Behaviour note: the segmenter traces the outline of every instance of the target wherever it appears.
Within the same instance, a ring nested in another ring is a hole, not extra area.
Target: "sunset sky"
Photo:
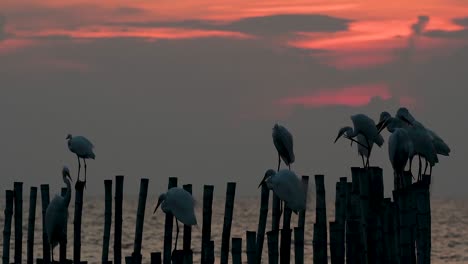
[[[332,143],[339,128],[351,124],[350,115],[364,112],[377,120],[381,110],[393,113],[400,106],[407,106],[416,118],[439,134],[452,148],[451,158],[442,158],[434,170],[435,195],[467,195],[460,181],[468,182],[463,165],[468,155],[466,105],[468,82],[468,2],[464,0],[388,1],[363,0],[299,1],[192,0],[188,1],[92,0],[1,0],[0,5],[0,98],[1,142],[0,163],[2,191],[19,179],[27,186],[50,182],[55,189],[60,185],[60,167],[66,163],[76,172],[76,158],[67,150],[65,138],[68,133],[88,136],[96,145],[96,161],[89,163],[89,192],[99,194],[103,191],[102,180],[117,174],[127,174],[126,185],[130,193],[136,193],[140,177],[148,177],[156,193],[167,186],[167,176],[178,176],[182,183],[214,184],[223,190],[226,181],[237,181],[244,194],[255,194],[256,186],[267,169],[276,166],[276,155],[271,138],[271,129],[276,121],[288,127],[294,135],[297,160],[293,167],[298,174],[326,174],[327,188],[333,193],[336,179],[350,174],[349,167],[361,165],[356,150],[344,142]],[[371,165],[384,167],[387,193],[393,178],[386,147],[374,151]]]

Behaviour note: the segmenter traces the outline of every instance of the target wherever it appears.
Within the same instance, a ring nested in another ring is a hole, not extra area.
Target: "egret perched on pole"
[[[156,208],[154,210],[154,214],[160,205],[162,210],[165,213],[170,213],[176,218],[176,222],[177,230],[175,244],[175,249],[176,251],[179,231],[178,221],[182,222],[185,225],[197,225],[197,222],[194,210],[195,202],[191,194],[185,190],[178,187],[174,187],[170,189],[165,193],[162,193],[159,197]]]
[[[45,225],[48,241],[51,247],[51,251],[52,263],[53,261],[53,248],[59,244],[59,242],[66,241],[66,229],[68,217],[68,207],[70,202],[71,196],[71,185],[70,181],[72,181],[68,167],[64,167],[62,171],[62,177],[67,187],[67,190],[64,196],[56,195],[52,201],[49,204],[46,210],[45,221]]]
[[[283,169],[277,172],[270,169],[266,173],[259,185],[260,186],[266,182],[268,188],[274,192],[278,196],[280,200],[284,201],[286,206],[288,206],[291,210],[297,214],[301,211],[305,210],[306,204],[306,200],[305,191],[302,183],[298,176],[291,170]]]
[[[365,167],[369,167],[369,159],[372,149],[371,143],[375,143],[380,147],[383,145],[384,141],[377,128],[375,123],[372,119],[367,116],[363,114],[351,115],[351,119],[353,123],[354,129],[348,126],[344,127],[340,129],[336,138],[334,142],[336,143],[339,138],[343,136],[350,140],[355,142],[368,150],[367,160],[365,165]],[[365,144],[362,143],[354,139],[359,134],[365,138]]]
[[[397,185],[397,188],[403,188],[403,173],[409,158],[411,152],[413,151],[412,142],[406,129],[404,128],[395,128],[389,139],[388,143],[389,147],[388,150],[389,154],[389,158],[393,167]]]
[[[281,158],[290,170],[290,166],[295,160],[295,156],[293,150],[293,138],[291,134],[285,127],[278,124],[275,124],[272,130],[273,143],[278,153],[278,172],[280,169]]]
[[[81,165],[80,158],[84,160],[85,176],[84,183],[86,186],[86,182],[87,168],[86,159],[95,159],[95,155],[93,151],[94,145],[86,138],[82,136],[73,136],[70,134],[68,134],[66,139],[68,140],[68,149],[76,155],[78,159],[78,168],[77,185],[80,180],[79,180]]]

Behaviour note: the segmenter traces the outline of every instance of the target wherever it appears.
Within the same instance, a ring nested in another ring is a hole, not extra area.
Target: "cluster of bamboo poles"
[[[352,168],[352,182],[347,182],[347,177],[342,177],[336,185],[335,221],[329,223],[330,244],[328,244],[324,175],[315,175],[316,199],[316,219],[313,228],[313,263],[328,263],[328,245],[330,245],[331,263],[430,263],[430,224],[429,177],[424,175],[423,182],[411,184],[411,175],[406,175],[407,183],[406,188],[393,191],[394,202],[389,198],[383,198],[383,187],[382,170],[378,168]],[[283,225],[280,230],[280,201],[273,193],[271,230],[266,232],[270,193],[266,186],[262,186],[260,211],[257,231],[246,231],[246,257],[249,264],[262,264],[262,253],[266,233],[268,256],[268,263],[289,263],[293,261],[290,255],[292,243],[294,247],[294,263],[304,263],[304,247],[305,211],[299,213],[297,227],[291,228],[291,219],[292,211],[286,206],[283,213]],[[109,247],[112,219],[112,180],[104,180],[105,194],[104,230],[102,248],[102,264],[116,263],[139,264],[143,262],[141,251],[144,219],[148,189],[148,179],[141,179],[135,230],[134,248],[131,256],[122,257],[122,215],[124,176],[115,176],[114,235],[113,261],[109,261]],[[23,184],[15,181],[13,190],[6,190],[6,200],[3,248],[3,264],[9,263],[11,227],[13,215],[15,227],[14,263],[22,263],[22,208]],[[193,263],[193,253],[191,243],[191,226],[183,226],[183,247],[179,250],[172,250],[172,240],[174,217],[168,212],[165,219],[164,244],[162,252],[153,252],[149,257],[151,263]],[[230,181],[227,186],[220,258],[220,264],[228,263],[230,252],[233,264],[242,264],[242,238],[230,236],[235,201],[236,183]],[[201,263],[215,263],[214,242],[211,238],[212,206],[214,186],[203,185],[203,205]],[[60,244],[59,263],[88,263],[81,260],[81,222],[83,202],[83,186],[76,187],[73,245],[73,260],[67,259],[66,241]],[[29,209],[26,264],[34,264],[34,233],[36,210],[37,187],[31,187]],[[36,263],[51,263],[50,248],[45,230],[44,221],[46,209],[49,203],[49,186],[45,184],[40,186],[42,206],[43,234],[42,233],[43,247],[42,258],[36,259]],[[177,178],[170,177],[167,189],[177,186]],[[309,176],[302,176],[302,181],[307,193]],[[182,187],[191,193],[193,185],[187,184]],[[63,187],[62,195],[67,191]],[[98,263],[96,259],[90,263]]]

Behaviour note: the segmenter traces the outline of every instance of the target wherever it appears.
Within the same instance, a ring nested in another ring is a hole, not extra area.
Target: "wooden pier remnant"
[[[260,264],[262,259],[263,246],[264,244],[266,227],[268,214],[269,200],[269,194],[270,192],[265,183],[261,187],[261,194],[260,207],[259,220],[257,232],[256,246],[257,258],[257,264]]]
[[[47,237],[46,229],[45,220],[46,211],[50,201],[49,189],[49,185],[47,184],[41,184],[40,189],[41,187],[41,191],[42,213],[42,229],[43,251],[43,256],[42,261],[45,263],[49,263],[51,259],[50,253],[50,246]]]
[[[204,185],[203,198],[203,212],[202,235],[202,250],[201,248],[202,263],[210,263],[212,258],[214,262],[214,243],[211,240],[211,234],[212,212],[213,195],[214,189],[214,185]],[[211,250],[210,247],[213,247]],[[213,256],[210,255],[213,253]]]
[[[225,208],[223,228],[222,234],[221,255],[221,264],[227,264],[229,256],[229,245],[231,233],[231,229],[234,205],[236,186],[236,182],[228,182],[227,185],[226,195]]]
[[[242,238],[232,238],[232,248],[231,246],[232,262],[234,264],[241,264],[242,262]]]
[[[131,257],[132,259],[132,264],[141,264],[142,260],[141,249],[142,245],[143,229],[145,212],[147,196],[149,179],[143,178],[140,183],[140,188],[138,204],[136,221],[135,230],[134,249]]]
[[[14,194],[13,190],[6,190],[5,193],[5,200],[6,204],[4,213],[5,217],[3,235],[3,246],[2,263],[5,264],[9,264],[10,256],[10,249],[11,227],[13,213],[14,203]]]
[[[115,227],[114,234],[114,264],[121,264],[122,260],[121,245],[122,247],[122,227],[123,217],[122,219],[123,211],[123,192],[124,176],[120,175],[115,177],[116,184],[115,187],[115,204],[114,229]]]
[[[105,194],[105,208],[104,219],[105,217],[104,224],[103,240],[102,257],[102,264],[107,264],[108,262],[109,246],[110,239],[110,235],[112,220],[112,180],[104,180]]]
[[[14,257],[15,263],[22,263],[22,237],[23,233],[22,230],[23,208],[23,182],[14,182],[14,214],[15,230]]]
[[[73,224],[74,222],[74,235],[73,258],[73,263],[81,263],[81,234],[82,212],[83,205],[84,191],[85,183],[78,180],[75,186],[75,204],[74,219]]]
[[[165,264],[169,264],[171,263],[172,255],[172,243],[173,221],[173,215],[169,212],[165,214],[165,220],[164,241],[163,262]],[[177,181],[178,181],[176,177],[169,177],[168,188],[168,190],[174,187],[177,187]]]
[[[327,251],[327,228],[326,205],[325,193],[324,180],[324,175],[315,175],[316,196],[316,223],[314,224],[313,241],[313,257],[314,263],[319,264],[325,264],[328,262]]]
[[[278,264],[278,259],[279,255],[278,248],[278,238],[279,230],[272,230],[268,232],[267,231],[268,250],[269,262],[267,263],[272,264]]]
[[[35,225],[36,211],[37,191],[37,187],[31,187],[30,189],[29,206],[28,225],[27,244],[27,259],[26,263],[29,264],[33,264],[34,262],[34,237]]]
[[[255,264],[256,262],[257,255],[256,252],[256,232],[254,231],[246,231],[246,245],[247,263],[250,264]]]

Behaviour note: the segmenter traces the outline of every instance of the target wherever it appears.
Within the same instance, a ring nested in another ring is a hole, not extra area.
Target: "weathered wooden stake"
[[[393,191],[394,200],[397,202],[399,219],[399,227],[400,239],[399,243],[400,259],[400,263],[406,263],[410,264],[412,259],[411,252],[411,232],[409,224],[409,218],[408,220],[409,214],[409,194],[407,189]]]
[[[109,243],[110,239],[110,235],[112,219],[112,180],[104,180],[105,194],[105,212],[104,217],[105,215],[104,228],[103,240],[102,257],[102,262],[103,264],[107,264],[108,262]]]
[[[375,167],[371,167],[364,173],[368,173],[369,185],[369,198],[368,209],[369,209],[367,217],[368,225],[367,238],[369,246],[368,257],[368,263],[384,263],[383,254],[383,233],[382,227],[383,203],[384,195],[383,176],[383,172],[381,168]]]
[[[15,263],[22,263],[22,222],[23,198],[22,200],[23,192],[23,182],[14,182],[14,210],[15,232],[15,246],[14,257]]]
[[[203,198],[203,213],[202,236],[202,247],[201,251],[202,259],[202,263],[207,263],[210,261],[205,257],[209,256],[210,252],[205,252],[211,245],[211,232],[212,212],[212,208],[213,196],[214,186],[210,185],[204,185]],[[214,242],[212,246],[214,247]],[[214,248],[213,250],[214,253]]]
[[[359,237],[360,223],[359,190],[359,181],[357,177],[353,176],[352,183],[347,183],[346,195],[347,197],[346,227],[346,264],[355,264],[360,263],[361,256],[359,252],[360,248],[360,239]]]
[[[295,255],[295,263],[298,264],[303,264],[304,262],[304,231],[302,227],[295,227],[294,230],[294,235]]]
[[[268,214],[269,200],[269,194],[270,192],[265,183],[261,187],[261,199],[260,210],[258,227],[257,232],[256,248],[257,256],[257,264],[261,263],[263,247],[265,236],[267,218]]]
[[[59,260],[63,263],[65,263],[67,259],[66,260],[67,244],[67,240],[65,240],[60,242],[59,256]],[[67,189],[66,187],[65,187],[61,189],[61,196],[64,197],[66,193]],[[65,226],[65,236],[67,233],[67,226]]]
[[[326,206],[325,192],[324,181],[324,175],[315,175],[316,195],[316,223],[314,224],[313,239],[313,253],[314,251],[313,259],[315,264],[326,264],[328,260],[327,253],[327,229]]]
[[[345,257],[345,232],[346,210],[346,199],[347,177],[341,177],[339,182],[336,183],[335,213],[335,222],[334,227],[336,234],[334,238],[335,240],[336,248],[332,251],[330,248],[331,257],[332,261],[335,260],[334,264],[335,263],[344,263]],[[332,238],[330,233],[330,239]],[[331,224],[330,227],[331,230]]]
[[[252,231],[246,231],[246,248],[247,260],[248,264],[255,264],[256,262],[256,232]]]
[[[360,208],[360,224],[361,222],[360,234],[362,249],[362,258],[363,264],[368,264],[368,254],[372,249],[372,245],[368,245],[367,240],[368,242],[368,226],[369,204],[369,192],[370,178],[370,174],[367,169],[359,168],[352,168],[355,170],[351,173],[357,173],[359,178],[359,186]],[[369,250],[369,246],[371,249]]]
[[[75,186],[75,200],[74,223],[74,238],[73,255],[73,259],[74,263],[80,263],[81,261],[81,234],[82,212],[83,205],[84,185],[85,187],[84,182],[77,180],[77,182]]]
[[[123,212],[123,192],[124,176],[118,175],[115,179],[116,183],[115,188],[115,202],[114,235],[114,264],[121,264],[122,260],[122,255],[121,251],[122,245],[122,224],[123,220],[122,216]]]
[[[144,220],[146,204],[149,180],[146,178],[142,178],[140,184],[139,200],[138,203],[136,223],[135,231],[134,250],[132,254],[132,264],[141,264],[142,259],[141,250],[143,231]]]
[[[330,238],[330,250],[331,264],[335,264],[339,263],[339,259],[338,257],[339,253],[337,252],[339,249],[339,242],[338,242],[340,234],[339,233],[339,224],[335,222],[329,222]]]
[[[305,194],[306,203],[306,209],[307,207],[308,190],[309,182],[309,176],[305,175],[303,175],[302,178],[302,182]],[[298,227],[303,228],[302,230],[304,231],[305,223],[306,211],[308,210],[304,210],[299,212],[298,223]]]
[[[43,247],[43,259],[44,263],[50,263],[50,252],[50,246],[48,240],[46,231],[45,216],[48,205],[50,200],[49,195],[49,185],[47,184],[41,184],[40,188],[41,188],[42,213],[42,229],[43,235],[42,233]]]
[[[189,254],[191,254],[191,234],[192,230],[190,225],[184,225],[183,238],[183,250],[184,250],[186,255]],[[192,185],[190,184],[185,184],[184,186],[183,184],[183,189],[192,194]]]
[[[283,223],[283,228],[281,229],[280,248],[280,263],[283,264],[289,264],[290,262],[291,240],[291,234],[292,232],[290,228],[290,224],[292,212],[292,211],[284,202]]]
[[[383,222],[383,264],[393,264],[395,260],[394,241],[393,242],[394,237],[393,232],[393,221],[391,213],[391,198],[385,198],[383,202],[383,218],[382,216]]]
[[[229,256],[229,246],[231,231],[232,218],[233,214],[235,196],[236,184],[235,182],[228,182],[227,185],[226,195],[225,208],[224,221],[222,234],[221,255],[221,264],[227,264]]]
[[[151,255],[151,260],[150,258],[151,262],[149,263],[154,264],[161,264],[161,252],[152,252]]]
[[[426,264],[430,263],[431,247],[431,222],[430,199],[430,194],[429,189],[431,176],[427,175],[423,175],[423,181],[417,184],[416,190],[417,214],[417,231],[418,237],[417,241],[418,259],[418,264]]]
[[[205,249],[204,254],[206,255],[201,257],[207,261],[201,263],[214,264],[215,259],[214,256],[214,242],[215,241],[211,240],[205,243]]]
[[[164,243],[163,264],[169,264],[171,263],[172,251],[171,252],[172,246],[172,242],[173,220],[173,215],[170,213],[166,213],[165,218],[165,222]],[[177,178],[175,177],[169,177],[168,188],[168,190],[174,187],[177,187]]]
[[[5,216],[3,236],[3,249],[2,260],[3,264],[9,264],[10,252],[10,243],[11,231],[11,227],[13,212],[14,196],[14,192],[11,190],[7,190],[5,191],[6,201],[6,205],[4,213]]]
[[[281,218],[280,211],[280,205],[281,201],[277,195],[273,193],[272,210],[272,230],[279,230],[280,222],[280,216]]]
[[[278,252],[278,238],[279,230],[274,230],[267,232],[268,249],[269,263],[270,264],[278,264],[278,257],[279,253]]]
[[[34,261],[34,239],[35,223],[36,209],[37,191],[37,187],[31,187],[30,190],[29,214],[28,219],[28,226],[27,247],[27,264],[32,264]]]
[[[232,247],[231,251],[232,257],[232,263],[235,264],[241,264],[242,262],[242,238],[232,238]]]

